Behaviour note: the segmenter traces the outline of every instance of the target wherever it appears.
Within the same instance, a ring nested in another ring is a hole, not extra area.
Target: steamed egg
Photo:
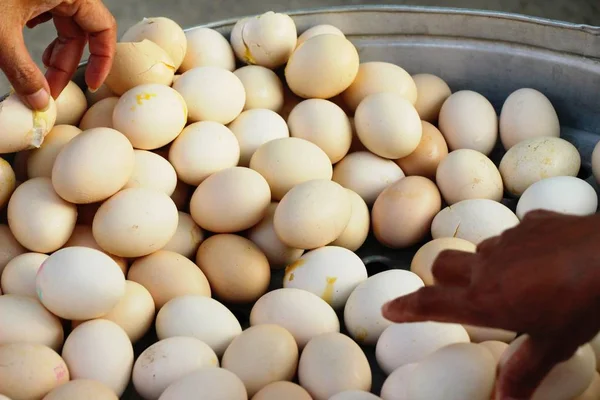
[[[186,32],[185,36],[187,44],[187,49],[179,69],[180,73],[183,73],[197,67],[211,66],[218,67],[231,71],[235,70],[235,58],[234,53],[227,40],[223,35],[214,29],[206,28],[200,28]]]

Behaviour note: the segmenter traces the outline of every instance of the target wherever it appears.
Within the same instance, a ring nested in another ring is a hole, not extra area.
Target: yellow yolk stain
[[[143,101],[147,101],[153,98],[154,97],[156,97],[156,94],[152,93],[141,93],[136,96],[136,100],[138,105],[143,105]]]
[[[285,268],[285,274],[284,281],[291,281],[295,278],[293,272],[298,268],[302,266],[305,262],[303,259],[299,259]]]
[[[366,329],[362,328],[358,328],[357,330],[356,337],[356,341],[360,343],[364,342],[368,336],[368,333]]]
[[[336,277],[326,277],[326,286],[322,296],[321,296],[323,300],[330,304],[333,302],[334,288],[335,290],[334,286],[338,278]]]

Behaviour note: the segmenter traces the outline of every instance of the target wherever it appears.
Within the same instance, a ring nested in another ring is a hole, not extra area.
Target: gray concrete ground
[[[270,10],[278,11],[343,5],[372,4],[405,4],[431,6],[471,8],[518,13],[585,24],[600,25],[600,4],[595,0],[245,0],[129,0],[104,0],[117,19],[120,33],[137,21],[144,17],[165,16],[173,19],[183,26],[187,27],[219,20],[264,12]],[[26,41],[35,60],[41,63],[41,55],[45,47],[53,38],[53,26],[49,23],[31,30],[25,30]],[[6,92],[8,87],[5,77],[0,73],[0,93]]]

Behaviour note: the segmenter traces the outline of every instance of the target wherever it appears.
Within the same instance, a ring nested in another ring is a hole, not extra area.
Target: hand
[[[520,225],[480,244],[475,254],[455,251],[442,252],[432,267],[436,284],[392,301],[383,307],[383,316],[394,322],[438,321],[496,328],[525,333],[531,336],[507,362],[499,372],[495,400],[528,399],[553,366],[571,357],[579,346],[591,341],[600,329],[598,314],[600,307],[600,215],[585,217],[568,216],[542,211],[529,213]]]
[[[92,90],[99,88],[111,69],[117,35],[115,19],[100,0],[3,0],[0,7],[0,66],[15,90],[32,109],[43,110],[48,106],[49,96],[58,97],[73,75],[80,61],[86,45],[89,41],[90,56],[85,77],[88,87]],[[22,30],[24,26],[31,28],[52,19],[59,35],[48,47],[43,55],[43,62],[47,69],[45,77],[31,58],[24,41]]]

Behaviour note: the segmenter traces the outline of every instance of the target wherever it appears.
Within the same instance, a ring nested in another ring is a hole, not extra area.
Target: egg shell
[[[391,92],[381,92],[366,97],[360,104],[356,110],[355,117],[355,123],[358,137],[368,150],[384,158],[395,159],[406,157],[416,150],[420,143],[422,136],[422,124],[419,116],[413,105],[401,95]]]
[[[176,65],[167,52],[150,40],[145,39],[138,42],[129,42],[117,43],[116,45],[112,68],[106,79],[105,83],[111,91],[120,96],[129,90],[137,86],[151,83],[167,85],[171,85],[176,68]]]
[[[177,230],[178,222],[178,211],[173,201],[165,193],[146,188],[131,188],[121,191],[102,204],[95,215],[92,228],[94,237],[101,248],[110,253],[118,256],[131,258],[140,257],[150,254],[164,247],[172,238]]]
[[[135,157],[132,145],[122,133],[110,128],[95,128],[81,133],[66,143],[56,158],[52,171],[52,184],[57,193],[64,199],[75,204],[85,204],[103,201],[118,192],[127,182],[131,176],[135,163]]]
[[[62,355],[68,367],[73,379],[89,379],[97,381],[108,387],[119,397],[123,394],[129,382],[134,359],[133,347],[125,331],[114,322],[101,319],[86,322],[74,329],[66,340],[62,351]]]
[[[299,348],[303,349],[311,339],[322,334],[341,331],[338,318],[332,307],[325,301],[314,294],[304,290],[292,288],[284,288],[267,293],[256,302],[252,309],[250,316],[250,322],[251,326],[266,324],[274,324],[283,327],[293,335]]]
[[[245,111],[232,122],[229,127],[237,139],[239,144],[241,156],[238,165],[247,167],[253,155],[260,146],[272,140],[290,137],[289,133],[288,126],[283,118],[273,111],[265,109],[254,109]]]
[[[75,399],[98,400],[118,400],[118,398],[112,390],[103,384],[94,380],[82,379],[78,379],[66,383],[56,388],[44,397],[43,400],[68,400]]]
[[[133,188],[145,188],[152,189],[163,192],[169,196],[172,195],[177,184],[177,174],[173,166],[164,158],[152,152],[141,150],[134,150],[135,162],[132,174],[128,181],[122,189]]]
[[[422,125],[422,136],[418,146],[411,154],[403,158],[396,160],[396,162],[407,176],[417,175],[426,177],[430,179],[435,179],[437,169],[440,163],[448,154],[448,147],[444,138],[440,131],[434,125],[425,121],[421,121]]]
[[[491,153],[498,139],[498,118],[492,104],[482,95],[474,91],[462,90],[453,94],[444,102],[439,115],[439,127],[445,138],[450,150],[467,149],[475,150],[487,155]]]
[[[359,346],[348,337],[340,333],[331,333],[317,336],[309,342],[302,353],[298,370],[299,384],[310,393],[314,400],[326,400],[338,393],[348,390],[359,390],[370,391],[372,382],[371,370],[367,358]]]
[[[291,56],[285,69],[285,75],[288,86],[296,95],[305,98],[315,98],[326,99],[331,98],[343,92],[354,82],[359,70],[359,56],[357,50],[353,44],[345,38],[335,34],[322,34],[308,40],[296,49]]]
[[[546,210],[565,214],[583,216],[595,214],[598,207],[598,196],[595,190],[590,184],[583,180],[575,177],[567,176],[557,176],[540,180],[530,186],[523,194],[519,200],[516,212],[517,216],[522,220],[528,212],[535,210]]]
[[[410,400],[408,397],[408,387],[411,375],[417,366],[417,364],[408,364],[395,370],[385,381],[381,390],[381,396],[383,400]]]
[[[210,297],[211,293],[211,289],[205,275],[193,262],[179,254],[173,252],[161,250],[135,261],[128,272],[127,278],[140,284],[148,290],[154,299],[156,310],[160,310],[163,305],[174,298],[186,295],[198,295]]]
[[[225,69],[231,71],[235,70],[235,58],[233,50],[224,36],[216,30],[208,28],[197,28],[184,33],[187,40],[187,50],[179,71],[183,73],[194,68],[199,67],[211,66]]]
[[[200,227],[195,223],[191,215],[180,211],[179,213],[178,226],[175,234],[167,245],[162,248],[162,250],[174,252],[182,255],[191,260],[195,256],[200,245],[204,239],[204,233]]]
[[[126,274],[128,269],[128,263],[127,259],[107,253],[99,246],[94,237],[92,227],[89,225],[76,225],[72,235],[63,247],[63,248],[72,247],[86,247],[101,251],[107,254],[117,263],[123,272],[123,274]]]
[[[422,120],[430,122],[436,122],[443,104],[452,93],[450,88],[446,82],[438,76],[430,74],[417,74],[412,77],[416,86],[418,95],[415,106]]]
[[[597,362],[597,368],[599,373],[600,371],[600,333],[589,343],[595,353],[596,358]]]
[[[28,252],[16,239],[10,229],[8,225],[0,224],[0,275],[2,273],[8,263],[13,259],[19,255]]]
[[[500,116],[500,138],[505,149],[509,149],[523,140],[539,137],[560,137],[560,123],[556,112],[549,99],[542,92],[529,88],[522,88],[509,95],[504,104]]]
[[[276,112],[281,111],[284,103],[284,90],[282,82],[275,72],[267,68],[255,65],[250,65],[237,69],[234,73],[242,82],[244,86],[246,94],[246,102],[243,110],[258,109],[269,109]]]
[[[222,361],[222,367],[234,373],[243,381],[250,397],[269,384],[278,381],[291,381],[296,373],[299,355],[298,348],[293,336],[285,329],[276,325],[258,325],[249,328],[235,338],[225,352]]]
[[[365,345],[375,345],[381,335],[392,323],[384,318],[381,314],[381,308],[388,302],[398,297],[412,293],[424,286],[423,281],[414,273],[403,270],[389,270],[372,276],[357,286],[348,299],[344,311],[344,317],[346,328],[351,336],[359,343]]]
[[[274,225],[274,217],[278,204],[273,202],[269,206],[266,214],[262,221],[253,227],[248,233],[247,237],[264,253],[268,260],[269,264],[272,269],[281,269],[299,259],[305,251],[303,250],[290,247],[283,243],[279,238],[276,233]]]
[[[183,96],[188,107],[188,117],[191,122],[204,121],[212,121],[227,124],[234,120],[243,110],[246,99],[245,89],[241,80],[230,71],[222,68],[209,66],[194,68],[186,72],[174,83],[173,88]]]
[[[503,233],[504,231],[514,227],[519,224],[519,220],[515,214],[508,208],[502,204],[488,199],[474,199],[460,202],[446,208],[436,215],[431,226],[431,233],[434,239],[443,238],[460,238],[471,242],[477,245],[485,240]]]
[[[595,400],[599,398],[600,398],[600,374],[596,373],[596,374],[592,382],[588,388],[583,394],[573,400]]]
[[[351,390],[347,391],[341,392],[329,398],[329,400],[381,400],[380,397],[368,392],[357,390]]]
[[[452,152],[440,162],[436,174],[436,181],[439,189],[447,204],[451,205],[464,200],[473,199],[488,199],[496,201],[501,201],[504,193],[504,188],[502,178],[498,169],[490,159],[485,155],[477,151],[469,149],[460,149]]]
[[[10,164],[4,159],[0,158],[0,209],[4,208],[7,205],[10,198],[16,188],[16,177],[14,172]]]
[[[80,130],[86,130],[101,127],[113,128],[113,112],[119,100],[119,97],[108,97],[99,101],[90,107],[84,115],[79,124]]]
[[[84,93],[79,86],[72,81],[69,81],[67,85],[56,99],[57,115],[55,125],[78,125],[81,119],[88,108],[87,100]]]
[[[352,127],[349,119],[344,110],[334,103],[330,101],[321,99],[310,99],[301,102],[292,110],[287,120],[289,127],[291,136],[301,138],[309,141],[320,147],[328,156],[332,164],[334,164],[341,160],[348,152],[350,148],[352,140]]]
[[[398,165],[392,161],[378,156],[367,151],[358,151],[348,155],[336,165],[333,170],[333,180],[344,187],[353,191],[360,195],[365,202],[372,207],[378,196],[390,185],[405,177],[404,173]]]
[[[51,178],[54,164],[57,157],[67,143],[83,131],[75,126],[67,125],[55,125],[51,131],[49,132],[40,148],[31,150],[27,158],[27,174],[30,179],[38,177],[44,177]]]
[[[286,381],[281,381],[267,385],[252,397],[252,400],[278,400],[282,399],[291,400],[313,400],[309,393],[304,388],[294,383]]]
[[[401,179],[384,190],[377,199],[372,210],[372,219],[373,231],[378,241],[389,248],[406,248],[417,244],[427,237],[434,218],[441,210],[441,196],[435,184],[427,178],[416,176]],[[402,224],[397,223],[402,220]]]
[[[504,353],[508,348],[509,344],[503,342],[497,341],[485,341],[479,344],[490,351],[497,363],[499,363]]]
[[[48,253],[60,249],[67,241],[71,235],[75,226],[77,218],[77,210],[76,206],[65,201],[56,193],[49,178],[34,178],[20,185],[13,194],[8,205],[8,222],[11,230],[17,240],[25,247],[31,251],[42,253]]]
[[[110,90],[107,85],[103,83],[98,89],[92,92],[89,88],[86,87],[85,94],[88,104],[90,108],[95,104],[100,101],[106,98],[115,96],[115,93]]]
[[[352,203],[345,189],[337,183],[322,179],[318,179],[302,183],[296,186],[286,194],[279,204],[275,212],[274,223],[276,233],[282,242],[294,248],[309,249],[314,249],[325,246],[340,237],[349,223],[352,212]]]
[[[349,189],[347,191],[351,199],[352,211],[350,220],[343,233],[330,245],[335,246],[343,247],[352,251],[356,251],[366,242],[370,229],[370,212],[368,207],[364,200],[356,193]]]
[[[533,184],[546,178],[561,176],[577,176],[581,166],[581,157],[576,147],[564,139],[552,137],[543,137],[525,140],[512,147],[503,157],[499,168],[507,191],[516,196],[520,196]]]
[[[2,273],[0,284],[4,294],[11,294],[31,297],[37,300],[38,298],[36,291],[36,275],[43,262],[50,256],[39,253],[25,253],[14,258],[7,264]]]
[[[592,161],[591,159],[593,175],[595,178],[596,182],[600,185],[600,142],[597,143],[595,147],[592,156]]]
[[[221,357],[233,339],[242,333],[242,328],[236,317],[227,307],[210,297],[195,295],[187,295],[172,299],[161,308],[156,319],[156,330],[159,340],[180,336],[193,337],[202,341],[211,347],[218,357]]]
[[[14,343],[0,345],[0,364],[4,366],[0,370],[0,392],[15,400],[33,400],[40,399],[55,388],[69,381],[70,376],[69,371],[63,360],[54,350],[40,344]]]
[[[32,111],[28,106],[24,104],[16,94],[12,94],[0,102],[0,154],[12,153],[34,148],[39,148],[43,142],[45,137],[51,130],[55,124],[57,116],[57,108],[54,100],[50,99],[49,107],[47,111]]]
[[[164,50],[169,56],[173,63],[174,70],[182,64],[188,48],[188,40],[187,36],[181,27],[174,21],[168,18],[162,17],[156,17],[154,18],[145,18],[128,29],[121,38],[121,42],[139,42],[145,39],[152,41]]]
[[[113,125],[115,129],[123,133],[129,140],[136,149],[150,150],[157,149],[170,143],[181,133],[187,122],[188,112],[186,103],[180,93],[172,88],[163,84],[155,84],[151,83],[137,86],[124,93],[120,98],[113,111]]]
[[[328,156],[323,150],[313,143],[301,138],[282,138],[269,141],[258,148],[250,160],[250,168],[260,173],[268,181],[274,201],[279,201],[294,187],[307,181],[319,179],[330,180],[333,174],[333,168]]]
[[[476,245],[466,240],[449,236],[448,238],[441,238],[432,240],[421,247],[415,254],[412,260],[410,270],[419,276],[427,286],[435,285],[435,280],[432,271],[433,265],[441,252],[447,250],[454,250],[472,253],[476,253]]]
[[[241,380],[234,374],[222,368],[215,368],[207,367],[196,370],[170,385],[163,393],[158,400],[194,400],[198,398],[198,394],[202,393],[201,395],[203,400],[219,400],[223,399],[234,400],[247,400],[248,398],[245,386]]]
[[[310,28],[303,32],[298,38],[296,47],[298,47],[302,44],[309,39],[319,35],[326,34],[332,34],[340,36],[345,37],[344,33],[338,28],[332,25],[323,24],[321,25],[317,25]]]

